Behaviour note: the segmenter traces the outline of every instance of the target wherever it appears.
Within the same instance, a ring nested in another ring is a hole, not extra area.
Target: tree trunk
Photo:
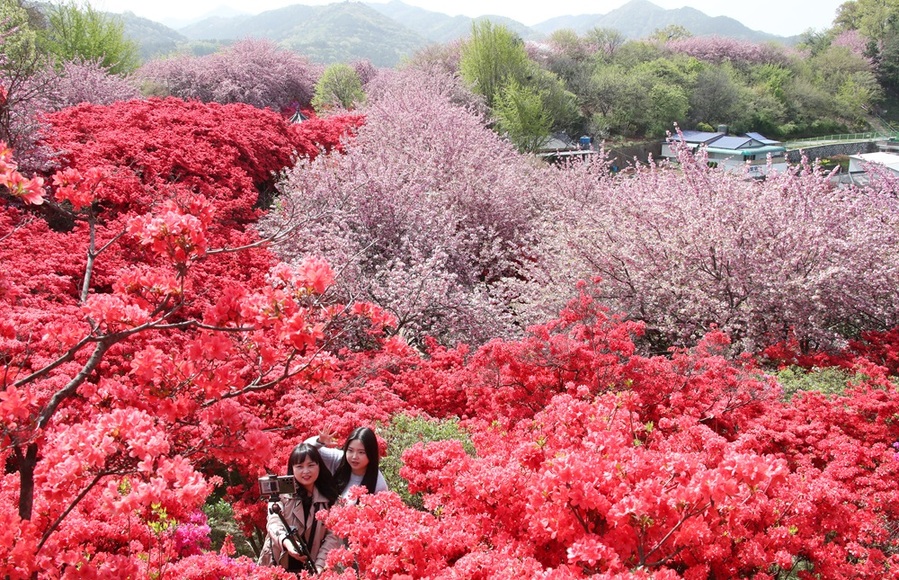
[[[25,449],[24,455],[20,446],[16,446],[14,450],[20,476],[19,509],[19,515],[22,520],[30,520],[32,515],[34,490],[34,472],[37,461],[37,452],[38,448],[36,443],[29,443]]]

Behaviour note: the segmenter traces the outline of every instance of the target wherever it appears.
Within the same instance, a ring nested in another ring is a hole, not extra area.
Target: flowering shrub
[[[95,62],[65,62],[57,69],[49,69],[38,74],[29,82],[40,88],[45,100],[39,107],[42,111],[51,112],[83,103],[106,105],[119,101],[124,101],[141,98],[140,92],[130,78],[112,74],[105,68]]]
[[[204,56],[179,55],[146,62],[134,75],[149,85],[155,94],[218,103],[245,103],[261,108],[270,108],[276,111],[289,108],[308,108],[312,98],[315,83],[322,72],[321,68],[294,52],[280,48],[271,41],[258,39],[245,39],[219,52]]]
[[[877,373],[833,400],[811,393],[783,402],[778,384],[764,377],[750,360],[727,361],[727,336],[714,332],[693,350],[674,353],[672,357],[643,358],[626,346],[626,334],[584,295],[558,322],[536,330],[530,339],[483,346],[476,357],[447,366],[444,374],[457,376],[457,387],[469,386],[472,374],[492,375],[497,389],[517,393],[506,400],[519,418],[477,414],[464,421],[477,452],[472,457],[457,440],[415,445],[404,454],[401,475],[408,480],[409,491],[423,493],[424,513],[402,504],[392,493],[360,497],[358,505],[331,509],[327,522],[336,533],[346,537],[362,577],[503,577],[510,572],[522,576],[645,578],[772,577],[811,574],[822,577],[880,577],[899,562],[891,525],[897,518],[895,478],[899,471],[893,446],[898,429],[893,419],[899,407],[896,386]],[[545,404],[522,409],[538,391],[517,388],[526,372],[544,376],[550,359],[567,378]],[[503,351],[511,354],[482,367],[476,359]],[[438,399],[441,385],[421,382],[434,390],[419,395]],[[617,357],[597,344],[620,344]],[[589,374],[588,369],[602,369],[602,378]],[[441,410],[452,415],[452,403]]]
[[[523,324],[507,306],[513,300],[522,264],[531,258],[533,212],[527,188],[532,167],[482,125],[479,118],[451,103],[447,92],[408,91],[407,75],[395,75],[387,87],[373,89],[376,101],[365,110],[366,122],[343,156],[298,164],[280,185],[282,206],[265,223],[265,232],[279,231],[294,223],[303,224],[277,245],[279,254],[288,260],[311,253],[322,255],[341,270],[336,289],[342,296],[365,296],[391,313],[398,323],[393,330],[417,342],[427,332],[447,341],[462,339],[479,341],[511,333]]]
[[[868,62],[873,65],[872,60],[867,50],[867,40],[855,29],[850,29],[842,32],[835,37],[831,43],[832,46],[842,47],[846,47],[855,55],[866,60]]]
[[[200,554],[209,549],[211,542],[209,536],[210,528],[207,524],[206,516],[201,512],[196,512],[191,515],[187,521],[177,525],[172,533],[174,544],[174,548],[179,557],[183,557],[187,556]]]
[[[208,553],[208,527],[198,510],[229,467],[251,482],[273,455],[273,441],[266,434],[271,404],[289,390],[306,391],[325,376],[329,359],[321,351],[340,336],[334,328],[377,311],[361,304],[354,310],[326,303],[322,297],[334,275],[327,265],[313,257],[292,267],[279,267],[251,226],[261,211],[257,204],[277,172],[301,154],[316,155],[338,147],[342,132],[358,117],[291,126],[280,115],[245,106],[152,99],[73,107],[50,115],[49,146],[64,152],[58,172],[25,180],[5,146],[1,155],[0,260],[9,267],[0,283],[0,356],[5,368],[0,383],[0,456],[8,467],[0,487],[0,515],[7,533],[0,547],[0,574],[16,578],[77,573],[109,578],[143,575],[218,577],[229,569],[240,578],[254,575],[252,563]],[[41,201],[46,213],[32,213],[31,206]]]
[[[685,54],[706,62],[719,63],[727,61],[737,64],[747,64],[751,65],[764,64],[787,64],[789,56],[782,47],[774,44],[757,44],[730,38],[714,36],[692,36],[685,38],[679,38],[667,41],[664,45],[665,49],[676,54]]]
[[[546,269],[556,288],[565,276],[601,276],[599,300],[647,324],[647,336],[662,352],[670,344],[693,344],[714,323],[729,334],[741,348],[752,350],[785,340],[793,333],[804,349],[833,347],[864,330],[886,331],[899,323],[896,296],[896,218],[899,214],[896,197],[875,187],[846,190],[833,188],[826,173],[808,164],[770,175],[765,181],[745,180],[743,176],[708,167],[704,158],[685,151],[679,156],[679,172],[662,165],[640,166],[629,176],[612,176],[601,162],[566,169],[550,169],[557,209],[540,239],[550,247],[536,249],[535,253],[556,257],[558,266]]]

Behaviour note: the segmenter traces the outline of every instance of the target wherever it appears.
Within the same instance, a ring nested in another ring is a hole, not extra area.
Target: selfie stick
[[[290,526],[284,517],[282,511],[280,504],[276,502],[271,504],[269,511],[272,513],[277,514],[288,533],[287,537],[297,553],[305,556],[305,562],[303,562],[303,568],[312,574],[316,574],[317,570],[310,552],[303,539],[299,537],[297,528]]]

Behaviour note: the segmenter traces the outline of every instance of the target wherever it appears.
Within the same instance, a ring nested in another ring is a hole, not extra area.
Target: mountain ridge
[[[312,60],[324,64],[367,59],[376,66],[391,67],[429,44],[445,44],[468,36],[473,22],[486,19],[504,25],[525,40],[540,41],[557,29],[570,28],[580,35],[595,27],[616,29],[627,39],[646,38],[658,29],[668,26],[682,26],[696,36],[724,36],[746,41],[794,43],[797,37],[783,37],[750,29],[731,17],[711,17],[694,8],[664,9],[647,0],[634,0],[606,14],[571,15],[552,18],[530,27],[512,19],[499,16],[466,17],[448,15],[408,5],[400,0],[392,0],[387,3],[345,1],[319,6],[310,6],[299,3],[255,15],[211,16],[175,30],[162,24],[127,13],[122,15],[126,22],[126,33],[140,44],[142,57],[147,58],[175,50],[179,38],[195,42],[224,44],[248,37],[265,38],[302,53]],[[147,22],[163,27],[157,31],[161,39],[154,42],[151,32],[156,29]],[[142,34],[137,38],[134,29],[139,29]]]

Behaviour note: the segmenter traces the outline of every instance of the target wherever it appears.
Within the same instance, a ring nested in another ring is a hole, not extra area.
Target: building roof
[[[678,141],[682,140],[686,143],[695,144],[708,144],[715,141],[717,139],[726,135],[724,132],[709,132],[690,130],[688,131],[683,131],[678,134],[672,134],[669,140]],[[683,137],[681,140],[681,134]]]
[[[765,137],[759,133],[755,132],[748,132],[745,134],[749,137],[766,145],[778,145],[782,142],[775,140],[769,139]]]
[[[547,138],[538,148],[539,151],[557,151],[577,148],[578,144],[565,133],[554,133]]]
[[[730,135],[725,132],[710,132],[690,130],[671,135],[669,141],[683,141],[683,142],[696,145],[701,144],[725,148],[741,148],[749,146],[753,146],[780,145],[779,141],[769,139],[756,132],[748,132],[744,135]],[[747,141],[752,143],[747,145]]]
[[[710,144],[713,147],[717,149],[735,150],[740,150],[755,147],[761,147],[763,144],[747,136],[729,136],[723,136],[717,139]]]
[[[736,149],[728,148],[721,148],[716,146],[708,147],[705,149],[710,153],[716,153],[730,155],[763,155],[780,153],[784,153],[786,149],[784,146],[774,145],[769,145],[761,146],[755,145],[743,148]]]
[[[885,167],[895,172],[899,173],[899,155],[894,153],[882,152],[874,152],[876,153],[859,154],[850,156],[850,161],[855,160],[864,163],[874,163]]]

